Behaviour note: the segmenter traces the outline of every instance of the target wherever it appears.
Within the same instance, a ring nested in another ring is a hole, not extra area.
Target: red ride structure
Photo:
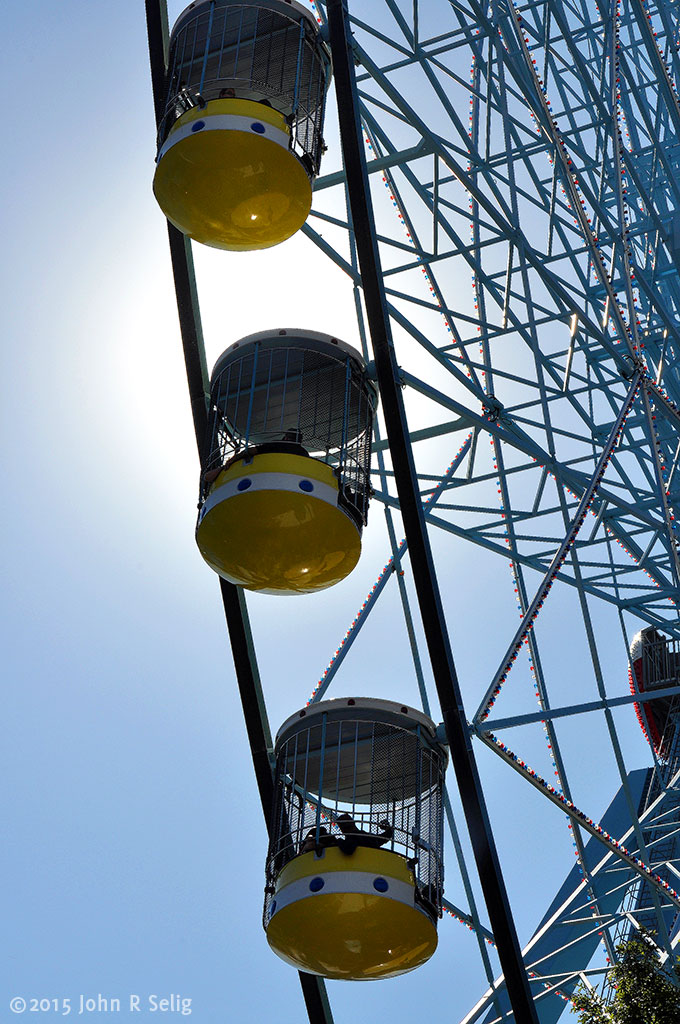
[[[632,693],[646,693],[675,685],[680,677],[680,653],[676,649],[676,643],[668,639],[652,626],[635,634],[630,646],[629,682]],[[671,742],[675,732],[675,722],[679,705],[677,695],[634,704],[636,713],[642,729],[653,745],[658,757],[665,761],[669,759]]]

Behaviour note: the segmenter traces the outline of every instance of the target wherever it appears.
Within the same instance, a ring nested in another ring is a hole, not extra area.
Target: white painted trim
[[[270,919],[283,908],[301,900],[320,895],[353,893],[384,897],[418,909],[415,904],[414,887],[408,883],[372,872],[324,872],[320,870],[318,874],[311,874],[291,882],[274,895],[271,906],[276,902],[276,909]],[[385,892],[376,891],[373,883],[378,876],[384,878],[390,888]],[[311,880],[317,877],[323,878],[324,887],[317,892],[311,891],[309,887]]]
[[[199,523],[208,512],[217,505],[228,499],[245,494],[250,494],[257,491],[285,491],[302,494],[303,496],[317,498],[337,508],[339,492],[338,488],[321,482],[311,477],[307,477],[302,474],[255,472],[228,481],[209,494],[202,507],[199,519]],[[308,480],[313,486],[313,491],[304,491],[300,489],[299,484],[301,480]],[[251,485],[247,490],[239,491],[238,484],[245,479],[251,479]]]
[[[160,149],[157,159],[159,161],[171,147],[190,136],[202,134],[207,131],[219,130],[224,131],[236,131],[268,139],[289,150],[290,135],[265,121],[239,115],[228,115],[210,114],[205,117],[192,120],[172,130]],[[260,124],[264,129],[263,133],[253,132],[252,124]],[[194,126],[202,120],[205,126],[198,131],[194,131]]]

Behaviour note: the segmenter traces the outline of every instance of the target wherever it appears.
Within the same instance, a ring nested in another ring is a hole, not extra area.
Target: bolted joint
[[[495,422],[499,420],[504,408],[503,404],[493,395],[487,395],[483,403],[483,407],[484,413],[490,422]]]
[[[628,354],[622,356],[623,364],[620,371],[623,378],[627,380],[631,380],[637,372],[644,372],[645,368],[643,361],[637,356],[632,356]]]

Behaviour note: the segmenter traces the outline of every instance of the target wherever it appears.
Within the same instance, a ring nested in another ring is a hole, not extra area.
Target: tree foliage
[[[572,1000],[580,1024],[680,1024],[680,967],[676,964],[660,965],[656,947],[648,932],[642,931],[617,947],[618,961],[611,969],[610,980],[616,988],[613,1003],[608,1004],[593,990],[581,984]]]

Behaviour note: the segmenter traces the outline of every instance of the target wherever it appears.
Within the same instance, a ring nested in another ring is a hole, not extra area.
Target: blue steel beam
[[[378,243],[389,255],[393,321],[419,343],[440,368],[467,369],[474,381],[433,386],[420,371],[404,367],[400,378],[452,415],[494,439],[502,507],[494,510],[481,488],[494,477],[475,450],[466,478],[442,498],[428,522],[507,557],[508,539],[516,571],[527,565],[545,574],[558,518],[575,519],[601,456],[617,409],[635,363],[647,388],[662,368],[673,400],[680,394],[677,365],[680,294],[669,219],[680,195],[672,146],[677,145],[668,103],[626,0],[621,25],[595,14],[590,4],[530,3],[502,14],[473,0],[451,3],[455,27],[425,40],[416,28],[415,17],[400,0],[390,0],[381,8],[393,18],[393,29],[356,20],[355,55],[364,73],[359,75],[365,125],[402,220],[415,240],[411,252],[383,220]],[[571,547],[573,558],[555,578],[577,588],[601,699],[554,710],[554,719],[596,708],[605,713],[636,698],[606,698],[586,594],[678,634],[677,600],[669,503],[664,501],[662,471],[677,464],[674,416],[664,409],[668,423],[655,433],[645,406],[626,425],[593,509],[594,523]],[[475,277],[476,313],[450,289],[451,269],[465,262]],[[459,56],[465,48],[474,59],[470,87],[470,129],[460,116],[465,77]],[[415,90],[407,96],[397,85],[401,72],[420,76],[431,97],[417,108]],[[437,344],[426,319],[437,312],[449,323],[453,338]],[[378,495],[388,508],[399,508],[390,473],[382,473]],[[430,296],[409,287],[409,276],[423,265],[429,276]],[[508,716],[508,722],[554,720],[546,688],[543,708],[533,716]],[[547,228],[548,259],[537,246],[531,216]],[[538,140],[522,125],[521,107],[537,116]],[[468,245],[462,233],[466,196],[470,203],[471,239]],[[377,62],[370,45],[379,39],[393,50]],[[429,160],[394,159],[423,145]],[[619,37],[622,45],[620,84],[613,75]],[[418,475],[421,496],[429,495],[430,475]],[[612,536],[635,558],[613,554]],[[578,315],[578,331],[566,338],[571,313]],[[565,344],[555,344],[560,318],[564,321]],[[326,252],[341,266],[342,258],[325,242]],[[654,365],[642,353],[643,338]],[[663,462],[655,458],[655,436]]]
[[[343,154],[367,312],[376,365],[376,370],[406,535],[409,543],[414,581],[451,755],[481,883],[511,1003],[517,1019],[530,1023],[537,1019],[520,952],[474,757],[468,739],[461,697],[418,490],[416,472],[398,380],[398,372],[384,294],[365,159],[350,38],[349,20],[345,0],[328,0],[329,24]]]
[[[601,942],[602,925],[599,920],[616,914],[621,903],[620,878],[614,887],[604,867],[610,855],[603,857],[601,844],[592,837],[585,846],[584,860],[597,902],[597,909],[586,895],[586,886],[580,866],[574,865],[553,899],[522,954],[535,972],[555,978],[559,994],[541,1003],[539,1010],[540,1024],[557,1024],[565,1009],[564,997],[572,994],[579,980],[579,967],[589,963]],[[601,826],[612,835],[623,836],[631,824],[622,788],[617,794],[601,819]],[[472,1024],[475,1020],[490,1024],[497,1017],[494,1009],[488,1010],[491,993],[487,992],[461,1024]],[[630,783],[632,795],[640,802],[648,776],[647,769],[632,772]],[[496,997],[504,1011],[508,1009],[507,996],[502,988]],[[626,870],[626,877],[629,882],[633,872]],[[588,909],[583,915],[584,901]]]

